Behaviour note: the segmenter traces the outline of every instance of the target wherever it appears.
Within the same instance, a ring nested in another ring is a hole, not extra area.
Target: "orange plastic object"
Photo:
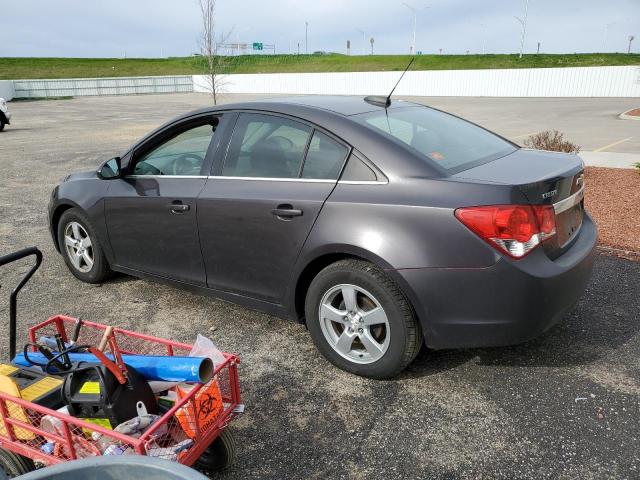
[[[196,394],[193,402],[185,405],[177,411],[175,415],[186,434],[194,440],[198,438],[200,433],[206,431],[218,418],[224,409],[222,397],[217,379],[215,378],[202,387]],[[179,399],[186,397],[191,390],[196,386],[182,383],[175,389]]]

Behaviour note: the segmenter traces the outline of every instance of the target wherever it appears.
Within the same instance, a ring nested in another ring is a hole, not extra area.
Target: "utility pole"
[[[528,11],[528,6],[529,0],[525,0],[525,6],[524,17],[522,18],[515,16],[516,20],[521,24],[521,37],[519,57],[521,59],[523,55],[524,45],[526,35],[526,31]]]
[[[357,29],[362,35],[363,44],[362,45],[362,55],[366,55],[366,32],[362,30],[358,29]]]
[[[416,41],[417,13],[429,7],[427,6],[418,9],[413,6],[403,2],[403,5],[409,9],[412,14],[413,18],[412,42],[410,46],[410,55],[413,55],[415,51]]]
[[[371,55],[375,54],[374,53],[374,41],[375,41],[373,37],[370,38],[371,50]]]
[[[536,54],[539,54],[540,52],[540,48],[541,42],[537,42],[537,50]]]
[[[351,44],[350,40],[347,40],[346,47],[347,45],[347,55],[350,56],[351,54]]]
[[[305,21],[305,54],[308,54],[308,28],[309,24],[308,21]]]
[[[631,49],[632,41],[636,38],[632,35],[630,35],[628,39],[629,41],[628,48],[628,52],[626,53],[630,54],[631,53]]]

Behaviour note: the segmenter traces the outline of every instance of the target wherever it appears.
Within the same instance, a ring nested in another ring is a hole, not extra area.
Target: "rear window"
[[[383,110],[354,116],[350,118],[374,130],[391,137],[421,154],[426,159],[442,168],[451,174],[456,173],[510,154],[517,148],[505,140],[473,124],[451,115],[425,107],[408,107]]]

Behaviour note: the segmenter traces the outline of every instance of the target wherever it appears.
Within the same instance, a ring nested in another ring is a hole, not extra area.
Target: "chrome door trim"
[[[198,179],[206,179],[208,178],[205,174],[204,176],[200,175],[127,175],[124,179],[133,178],[169,178]]]
[[[335,184],[337,180],[319,179],[290,178],[282,178],[260,177],[251,177],[229,176],[209,176],[208,179],[225,180],[238,180],[259,181],[282,182],[291,182],[314,183],[331,183]]]

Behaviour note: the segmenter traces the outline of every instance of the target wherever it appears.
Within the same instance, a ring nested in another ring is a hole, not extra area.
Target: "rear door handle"
[[[173,214],[179,214],[187,212],[190,208],[190,206],[185,204],[179,203],[174,203],[167,205],[167,207]]]
[[[271,210],[272,214],[281,219],[290,219],[290,218],[303,215],[303,211],[299,209],[294,209],[292,205],[286,204],[278,205],[277,208]]]

